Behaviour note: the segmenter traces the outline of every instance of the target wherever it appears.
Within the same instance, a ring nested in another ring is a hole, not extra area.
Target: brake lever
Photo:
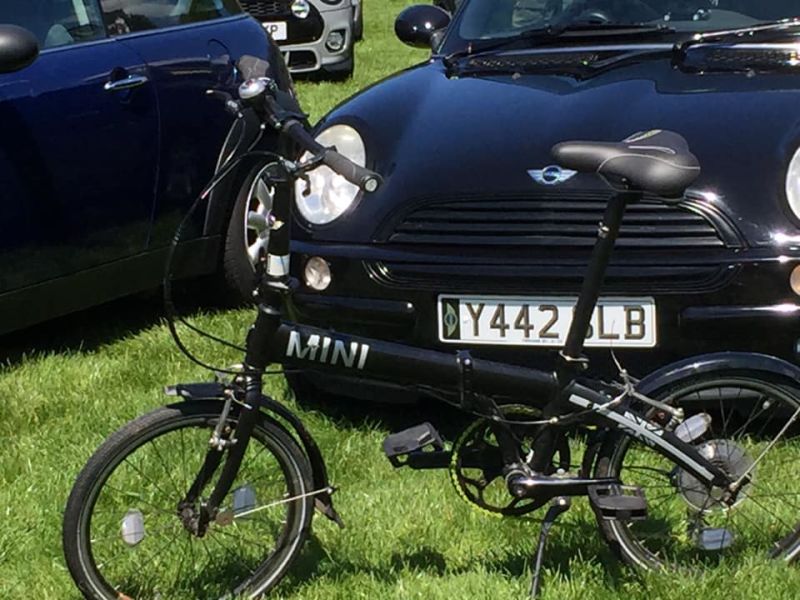
[[[311,156],[308,160],[294,164],[294,170],[292,176],[304,182],[303,196],[306,197],[311,194],[311,186],[310,179],[307,174],[308,172],[313,170],[322,165],[324,157],[324,154],[316,154]]]
[[[324,158],[324,154],[317,154],[313,155],[308,159],[299,163],[295,163],[297,173],[304,175],[308,172],[317,168],[322,165]]]
[[[221,100],[224,102],[224,106],[226,111],[237,118],[242,118],[244,108],[241,102],[235,99],[230,93],[221,90],[209,89],[205,92],[207,96],[212,96]]]

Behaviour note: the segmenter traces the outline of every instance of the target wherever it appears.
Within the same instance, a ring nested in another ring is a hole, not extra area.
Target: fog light
[[[326,42],[326,48],[333,52],[337,52],[343,49],[345,44],[345,34],[344,30],[336,30],[329,33]]]
[[[294,0],[291,5],[291,10],[294,16],[301,19],[304,19],[308,17],[310,13],[310,5],[308,0]]]
[[[790,278],[790,284],[791,288],[794,292],[796,294],[800,296],[800,264],[793,269]]]
[[[319,257],[311,257],[305,265],[304,274],[304,280],[307,287],[317,291],[322,291],[328,288],[331,282],[331,273],[329,265],[325,260]]]

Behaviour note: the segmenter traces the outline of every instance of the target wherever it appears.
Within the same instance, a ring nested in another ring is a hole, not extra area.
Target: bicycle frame
[[[475,397],[510,397],[543,410],[545,418],[581,411],[583,421],[632,436],[690,472],[706,485],[726,488],[732,483],[729,477],[691,445],[681,440],[663,425],[650,420],[626,402],[615,402],[609,391],[598,391],[576,380],[588,365],[582,354],[585,339],[627,205],[640,200],[643,194],[632,191],[619,191],[609,202],[597,236],[558,368],[553,373],[474,358],[467,352],[453,354],[315,328],[283,319],[284,299],[295,286],[289,277],[289,246],[293,185],[278,185],[273,205],[273,224],[266,260],[266,272],[258,287],[259,309],[257,319],[248,334],[245,365],[251,373],[246,378],[245,406],[235,433],[236,444],[226,459],[220,478],[206,506],[212,514],[229,490],[238,469],[255,420],[253,416],[261,405],[261,371],[270,363],[307,367],[395,382],[458,391],[465,409]],[[506,464],[522,463],[513,439],[505,426],[496,422],[494,429]],[[534,450],[534,467],[548,464],[552,459],[557,434],[553,431],[537,440]],[[549,496],[586,494],[589,486],[599,482],[608,484],[608,480],[574,479],[564,481],[561,487],[555,486]],[[289,177],[278,183],[292,183]]]

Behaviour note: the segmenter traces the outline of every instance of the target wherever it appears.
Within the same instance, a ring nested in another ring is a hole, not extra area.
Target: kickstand
[[[556,519],[570,508],[571,502],[569,498],[561,496],[554,499],[549,508],[545,516],[541,526],[532,581],[530,591],[530,599],[538,598],[540,591],[541,583],[540,579],[543,556],[547,537]]]

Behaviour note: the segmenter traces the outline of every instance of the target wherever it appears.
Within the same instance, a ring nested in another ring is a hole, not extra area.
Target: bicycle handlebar
[[[376,191],[382,183],[382,179],[380,175],[355,163],[332,148],[322,146],[311,136],[303,124],[295,119],[286,123],[283,131],[303,149],[320,158],[322,163],[354,185],[369,193]]]
[[[323,146],[314,139],[300,119],[297,107],[285,108],[276,98],[268,83],[263,80],[250,80],[242,85],[239,92],[242,99],[255,107],[257,111],[263,112],[266,120],[275,128],[290,138],[303,150],[319,158],[320,162],[350,182],[368,193],[376,191],[384,181],[380,175],[355,163],[332,148]]]

